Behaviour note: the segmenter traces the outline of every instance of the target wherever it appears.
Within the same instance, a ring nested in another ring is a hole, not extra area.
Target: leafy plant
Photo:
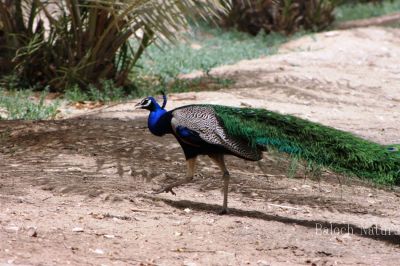
[[[66,88],[77,85],[84,90],[89,90],[88,84],[94,84],[98,85],[100,80],[113,79],[117,86],[124,86],[130,83],[129,72],[148,46],[158,37],[165,41],[173,41],[177,31],[187,26],[187,17],[204,16],[211,14],[221,6],[217,0],[196,1],[184,0],[180,1],[170,0],[163,1],[149,0],[63,0],[59,1],[25,0],[0,0],[0,26],[4,37],[0,39],[0,51],[5,55],[3,59],[10,67],[1,70],[3,74],[15,69],[19,76],[28,81],[30,85],[40,84],[44,86],[49,85],[52,91],[62,91]],[[130,41],[133,36],[137,42]]]
[[[223,19],[223,25],[230,27],[236,27],[240,30],[248,32],[254,35],[258,34],[262,29],[267,33],[274,32],[278,32],[286,34],[291,34],[302,29],[315,31],[319,31],[328,27],[334,20],[334,9],[338,4],[337,0],[246,0],[232,0],[231,8],[227,15]]]
[[[333,23],[335,19],[334,15],[334,11],[337,5],[337,0],[312,0],[307,3],[303,3],[302,7],[304,11],[303,22],[304,28],[308,30],[315,31],[320,31],[325,29],[329,27]]]
[[[90,100],[86,92],[82,91],[79,87],[80,86],[75,85],[67,89],[64,94],[65,99],[66,99],[71,102],[78,102]]]

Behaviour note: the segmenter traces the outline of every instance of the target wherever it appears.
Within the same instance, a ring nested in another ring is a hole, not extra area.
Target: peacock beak
[[[137,109],[142,109],[143,107],[141,104],[141,102],[138,103],[134,105],[136,106],[134,106],[136,110]]]

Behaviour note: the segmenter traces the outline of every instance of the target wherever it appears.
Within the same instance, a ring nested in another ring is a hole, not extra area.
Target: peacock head
[[[146,109],[150,111],[154,111],[158,109],[164,109],[166,105],[167,101],[167,97],[164,92],[161,92],[163,97],[163,103],[161,107],[160,106],[158,103],[153,97],[149,96],[143,99],[143,100],[134,106],[139,109]]]
[[[146,109],[150,111],[153,111],[159,108],[160,108],[158,104],[154,98],[152,97],[147,97],[142,100],[142,101],[135,105],[136,108],[139,109]]]

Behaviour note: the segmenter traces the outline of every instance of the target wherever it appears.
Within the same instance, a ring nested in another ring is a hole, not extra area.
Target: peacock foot
[[[228,214],[228,209],[226,208],[221,209],[218,213],[219,215],[223,215]]]
[[[172,195],[176,195],[176,194],[172,189],[176,186],[166,186],[166,187],[156,190],[153,191],[152,194],[160,194],[165,192],[166,193],[171,193]]]

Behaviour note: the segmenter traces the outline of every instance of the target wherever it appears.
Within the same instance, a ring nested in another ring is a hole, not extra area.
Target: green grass
[[[14,90],[6,91],[0,88],[0,120],[5,119],[13,120],[17,119],[30,120],[37,120],[50,119],[55,117],[57,113],[57,109],[59,104],[58,100],[51,104],[46,104],[45,99],[47,92],[45,91],[41,93],[38,99],[34,98],[34,93],[30,90]]]
[[[159,76],[168,81],[175,78],[180,74],[186,74],[198,70],[206,72],[217,66],[233,64],[241,60],[248,59],[252,59],[273,54],[277,51],[277,47],[288,40],[288,37],[278,34],[269,34],[271,35],[260,34],[256,37],[233,30],[215,29],[208,28],[204,26],[201,26],[196,28],[192,28],[192,33],[184,36],[187,41],[178,43],[176,46],[166,45],[157,46],[153,45],[148,48],[143,56],[139,61],[139,66],[134,72],[142,75]]]
[[[89,89],[85,92],[79,89],[78,85],[68,89],[67,89],[64,95],[64,98],[71,102],[89,101],[112,102],[120,101],[126,98],[130,98],[128,93],[121,87],[115,86],[114,82],[110,80],[106,80],[101,83],[102,85],[100,89],[93,85],[89,85]]]
[[[400,0],[392,0],[394,1],[387,0],[380,5],[369,3],[351,5],[353,4],[345,4],[340,6],[335,9],[336,22],[342,22],[351,20],[362,19],[379,16],[396,12],[400,12]]]
[[[169,92],[180,92],[210,90],[217,90],[221,88],[225,88],[234,83],[232,80],[211,76],[209,73],[212,68],[223,65],[233,64],[241,60],[258,58],[276,53],[278,46],[291,39],[305,34],[302,32],[290,37],[279,34],[260,34],[256,37],[232,29],[228,30],[201,25],[199,26],[193,26],[190,33],[183,35],[175,45],[161,44],[156,45],[154,44],[147,48],[144,54],[131,74],[134,81],[135,87],[130,96],[135,98],[155,94],[162,90]],[[206,76],[189,80],[184,80],[177,78],[181,74],[187,74],[200,69]]]

